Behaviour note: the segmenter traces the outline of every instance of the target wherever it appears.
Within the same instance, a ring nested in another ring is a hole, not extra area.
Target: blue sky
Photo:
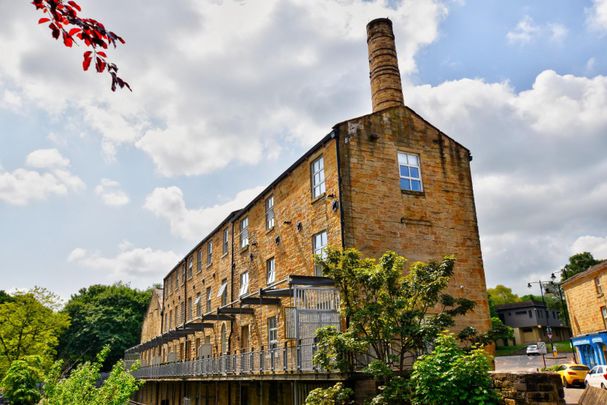
[[[607,1],[452,1],[424,0],[392,2],[350,0],[178,1],[161,3],[82,0],[84,13],[98,18],[128,41],[111,55],[135,91],[111,93],[106,77],[80,71],[80,50],[64,48],[51,39],[29,2],[0,0],[0,13],[8,23],[0,27],[0,197],[0,289],[46,287],[66,298],[85,285],[123,280],[141,289],[161,280],[170,267],[230,211],[245,204],[336,123],[371,111],[364,25],[373,18],[387,16],[393,19],[407,104],[472,151],[472,166],[488,287],[502,282],[524,293],[527,281],[549,276],[577,251],[590,250],[599,258],[607,258],[607,158],[607,55]]]

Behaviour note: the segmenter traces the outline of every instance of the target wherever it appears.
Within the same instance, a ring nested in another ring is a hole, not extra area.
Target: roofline
[[[595,272],[602,270],[607,270],[607,259],[600,262],[577,274],[576,274],[563,282],[561,284],[562,287],[567,287],[571,284],[583,277],[590,275]]]
[[[541,302],[530,300],[529,301],[525,301],[505,304],[496,305],[495,308],[496,311],[520,308],[533,307],[541,307],[548,308],[546,307],[548,306]]]
[[[164,282],[180,265],[186,261],[188,257],[203,245],[212,236],[228,222],[233,222],[239,218],[276,186],[276,184],[286,177],[298,166],[323,146],[329,141],[337,136],[335,131],[331,131],[307,151],[296,161],[284,171],[269,185],[255,197],[243,208],[232,212],[216,227],[210,232],[178,261],[174,267],[167,273],[163,279]]]

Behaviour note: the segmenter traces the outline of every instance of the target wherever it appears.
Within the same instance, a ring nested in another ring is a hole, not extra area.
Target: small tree
[[[495,286],[497,287],[487,289],[488,294],[494,305],[500,305],[518,302],[522,299],[517,295],[513,293],[511,288],[499,284]]]
[[[3,390],[5,397],[14,405],[30,405],[37,404],[41,396],[39,388],[41,381],[41,374],[40,370],[34,367],[24,360],[14,360],[11,364],[0,384]]]
[[[596,260],[590,252],[581,252],[570,257],[567,264],[561,270],[561,282],[562,282],[575,275],[588,269],[588,268],[601,262],[601,260]]]
[[[411,385],[414,393],[412,403],[418,405],[441,405],[445,404],[456,405],[480,405],[497,404],[498,400],[497,395],[492,388],[492,383],[488,372],[490,368],[489,361],[485,352],[481,347],[476,347],[469,351],[465,351],[459,347],[455,338],[452,334],[444,333],[437,338],[435,347],[432,352],[419,358],[413,366],[413,372],[411,376]]]
[[[453,274],[454,262],[453,257],[445,257],[441,262],[413,263],[405,275],[405,259],[393,252],[386,252],[379,261],[362,257],[356,249],[341,251],[328,249],[325,258],[316,258],[325,275],[334,280],[340,292],[342,311],[347,323],[347,330],[340,332],[334,329],[322,329],[317,332],[318,349],[314,357],[315,364],[328,370],[337,369],[343,372],[351,372],[355,367],[356,355],[364,354],[371,360],[363,371],[374,377],[380,386],[381,394],[375,399],[376,403],[403,403],[409,395],[405,371],[415,358],[425,352],[440,332],[454,324],[454,317],[468,312],[474,306],[474,302],[464,298],[455,298],[443,292]]]

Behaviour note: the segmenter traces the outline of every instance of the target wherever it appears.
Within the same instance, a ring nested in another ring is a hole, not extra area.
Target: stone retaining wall
[[[501,396],[501,404],[506,405],[565,405],[564,392],[560,377],[555,373],[501,373],[497,372],[492,374],[492,378],[494,387]]]

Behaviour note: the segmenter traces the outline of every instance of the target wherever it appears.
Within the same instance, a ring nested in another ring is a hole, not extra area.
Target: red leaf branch
[[[118,42],[124,45],[125,41],[113,32],[106,29],[102,23],[94,19],[80,17],[81,7],[75,1],[51,0],[33,0],[32,4],[46,16],[39,19],[38,24],[44,24],[49,23],[48,27],[53,38],[57,39],[61,36],[66,47],[71,47],[75,44],[81,43],[92,49],[84,52],[83,57],[83,70],[87,71],[94,59],[95,63],[95,70],[99,73],[107,71],[112,78],[111,90],[115,91],[117,87],[123,88],[125,87],[132,91],[128,83],[118,76],[118,68],[114,63],[110,63],[106,53],[99,49],[107,49],[110,45],[116,48]]]

